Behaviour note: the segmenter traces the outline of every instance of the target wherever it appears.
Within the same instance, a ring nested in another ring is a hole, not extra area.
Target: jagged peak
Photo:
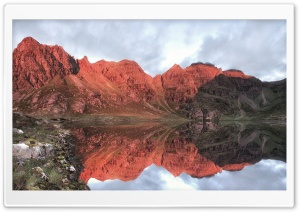
[[[83,61],[90,63],[87,56],[86,55],[80,60]]]
[[[38,41],[31,37],[26,37],[18,44],[17,49],[21,51],[28,49],[31,49],[37,47],[35,46],[41,45]]]
[[[182,71],[182,67],[180,65],[176,64],[175,64],[169,69],[181,69]]]
[[[170,71],[179,71],[183,70],[181,66],[177,64],[175,64],[166,72],[164,73],[166,73]]]
[[[28,36],[29,37],[25,37],[20,43],[20,44],[25,42],[26,43],[33,43],[40,44],[37,40],[32,37]]]
[[[171,68],[162,74],[162,76],[164,76],[175,73],[181,72],[183,70],[181,66],[177,64],[174,64]]]

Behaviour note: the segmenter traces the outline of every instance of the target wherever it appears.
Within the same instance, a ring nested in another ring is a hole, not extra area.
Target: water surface
[[[218,125],[211,123],[191,123],[178,124],[155,122],[142,122],[132,125],[116,125],[100,126],[95,123],[67,126],[76,140],[76,156],[81,157],[84,169],[79,177],[87,183],[92,190],[159,190],[182,189],[211,190],[286,190],[286,126],[281,124],[259,123],[250,124],[242,123],[229,123]]]

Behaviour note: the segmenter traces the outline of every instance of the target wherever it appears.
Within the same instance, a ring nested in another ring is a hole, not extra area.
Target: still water
[[[133,125],[117,125],[99,126],[95,123],[68,126],[76,142],[76,155],[81,158],[84,169],[79,177],[90,186],[91,190],[158,190],[185,189],[208,190],[286,190],[286,125],[282,124],[258,123],[251,124],[241,123],[225,123],[218,125],[211,123],[186,123],[178,125],[170,123],[152,122],[144,122]]]

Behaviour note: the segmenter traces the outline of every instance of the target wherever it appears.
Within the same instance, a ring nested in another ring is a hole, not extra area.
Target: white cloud
[[[263,160],[254,165],[245,167],[243,170],[234,172],[230,171],[223,171],[211,177],[198,178],[194,178],[184,173],[177,177],[175,177],[169,172],[166,169],[152,165],[146,168],[140,176],[136,179],[131,181],[125,182],[118,180],[107,180],[102,182],[92,178],[88,181],[88,184],[92,190],[99,190],[97,189],[106,190],[184,190],[188,189],[195,190],[286,190],[286,163],[274,160]]]
[[[254,20],[250,21],[244,20],[75,20],[71,21],[61,20],[19,20],[13,22],[13,46],[15,47],[24,37],[31,36],[44,44],[57,44],[63,46],[67,52],[79,59],[85,55],[89,57],[91,62],[103,59],[118,61],[125,59],[135,60],[148,73],[153,76],[166,71],[175,63],[185,67],[194,62],[210,62],[223,69],[234,68],[243,70],[246,74],[253,75],[263,80],[278,80],[286,77],[286,21],[274,20]]]
[[[170,172],[164,171],[166,172],[162,172],[158,173],[163,185],[162,188],[164,190],[183,190],[190,189],[194,190],[196,188],[192,186],[194,185],[192,184],[190,185],[184,181],[184,180],[179,177],[174,177]]]

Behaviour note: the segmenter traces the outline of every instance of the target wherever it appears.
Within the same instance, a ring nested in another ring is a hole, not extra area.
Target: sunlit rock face
[[[53,155],[53,146],[50,144],[43,144],[39,143],[35,145],[37,146],[30,146],[24,143],[20,143],[18,144],[13,144],[13,148],[12,146],[13,152],[13,156],[16,157],[21,160],[24,159],[35,158],[39,158],[48,157]]]
[[[50,46],[41,44],[29,36],[23,40],[13,52],[13,72],[14,110],[37,115],[45,115],[56,116],[60,115],[93,114],[131,115],[136,114],[146,117],[159,117],[170,113],[172,110],[164,99],[164,92],[158,82],[149,75],[145,73],[142,69],[136,62],[128,60],[123,60],[119,62],[110,62],[102,60],[95,63],[90,63],[87,56],[77,61],[59,46]]]
[[[76,74],[79,70],[79,66],[76,60],[66,52],[64,50],[62,47],[57,45],[53,46],[43,45],[31,37],[24,38],[22,41],[13,52],[13,90],[14,92],[18,91],[36,89],[41,87],[46,84],[56,76],[63,77],[70,74]]]
[[[193,64],[187,68],[183,69],[178,65],[175,64],[166,72],[162,76],[162,84],[164,88],[165,92],[165,97],[167,101],[176,102],[184,102],[187,100],[192,98],[197,93],[199,88],[206,83],[211,80],[216,76],[222,73],[221,69],[217,68],[214,66],[202,64]]]
[[[170,172],[174,177],[179,176],[182,172],[198,178],[215,175],[223,170],[233,171],[237,171],[256,163],[263,159],[273,159],[285,161],[285,143],[284,132],[281,137],[276,137],[276,131],[279,129],[256,127],[248,128],[244,126],[213,126],[209,127],[190,123],[174,127],[170,127],[154,123],[146,123],[135,126],[119,126],[93,127],[73,128],[72,132],[77,142],[76,150],[78,155],[82,157],[82,162],[85,170],[81,173],[81,179],[87,182],[91,177],[103,181],[117,179],[124,181],[128,181],[136,179],[146,168],[152,164],[162,167]],[[284,127],[278,130],[285,131]]]
[[[67,53],[61,46],[55,45],[54,46],[42,44],[30,37],[26,37],[22,41],[13,52],[13,103],[14,111],[19,111],[34,115],[63,116],[69,116],[91,114],[107,114],[115,116],[139,116],[145,118],[159,118],[169,116],[179,116],[192,119],[199,119],[218,120],[222,115],[244,117],[248,114],[265,114],[262,118],[277,119],[285,119],[286,84],[285,80],[271,83],[262,82],[254,77],[245,74],[239,70],[230,70],[224,71],[212,64],[199,62],[183,68],[175,64],[163,74],[152,77],[144,72],[142,68],[134,61],[125,59],[118,62],[101,60],[91,64],[87,57],[78,60]]]

